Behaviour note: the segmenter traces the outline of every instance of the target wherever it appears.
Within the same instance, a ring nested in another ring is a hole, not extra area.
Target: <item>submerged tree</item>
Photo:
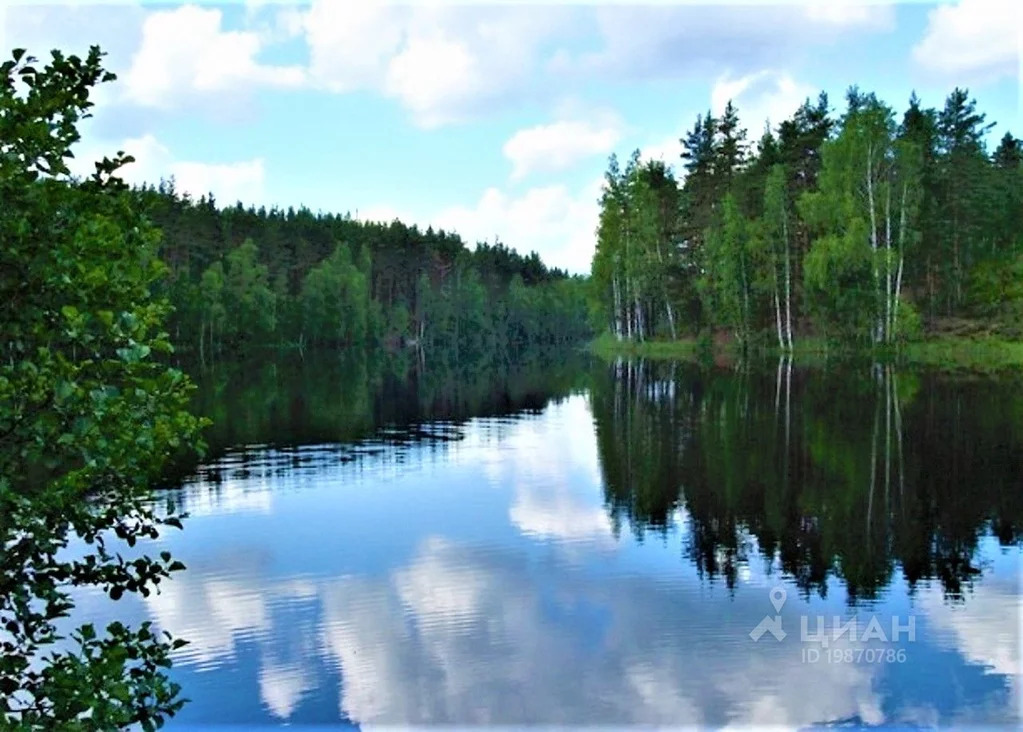
[[[171,349],[163,325],[169,307],[149,293],[165,270],[155,255],[157,234],[140,211],[138,198],[115,177],[116,169],[131,159],[122,155],[96,164],[96,174],[78,186],[65,180],[79,121],[89,115],[92,87],[114,77],[102,69],[100,49],[93,47],[85,59],[55,52],[45,67],[19,49],[0,68],[0,202],[0,333],[0,547],[0,726],[27,729],[111,729],[137,725],[150,730],[180,708],[179,688],[165,676],[172,649],[183,643],[144,625],[132,629],[116,621],[103,630],[84,624],[62,637],[57,624],[73,621],[72,587],[95,587],[117,601],[125,592],[148,594],[181,565],[169,556],[124,558],[118,549],[157,536],[164,526],[181,526],[172,509],[156,512],[147,489],[171,454],[196,444],[199,422],[185,411],[190,385],[184,374],[153,359]]]

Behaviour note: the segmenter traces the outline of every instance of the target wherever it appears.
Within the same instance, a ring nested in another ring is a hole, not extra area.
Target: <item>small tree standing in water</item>
[[[163,526],[181,527],[172,507],[157,516],[147,489],[173,452],[197,446],[200,423],[185,410],[191,384],[181,372],[153,361],[154,355],[171,351],[162,326],[169,307],[151,296],[151,287],[165,271],[154,253],[158,234],[140,212],[137,196],[115,177],[116,169],[132,159],[122,154],[96,164],[96,175],[79,185],[67,182],[69,150],[78,139],[77,122],[89,116],[91,88],[114,77],[102,69],[100,49],[93,47],[85,59],[56,52],[44,68],[19,48],[0,70],[0,334],[0,727],[80,729],[155,728],[182,706],[178,686],[165,677],[171,651],[184,642],[156,633],[147,622],[135,630],[115,621],[103,631],[85,624],[63,636],[57,624],[70,624],[73,587],[99,587],[115,601],[128,591],[148,595],[158,583],[183,566],[164,552],[158,557],[123,558],[113,545],[156,537]]]

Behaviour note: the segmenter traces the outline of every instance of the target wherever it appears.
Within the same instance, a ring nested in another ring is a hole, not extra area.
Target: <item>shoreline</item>
[[[903,345],[896,349],[879,349],[830,345],[821,339],[807,339],[796,342],[792,354],[793,362],[802,365],[823,365],[828,363],[869,360],[915,366],[937,368],[942,370],[986,373],[1023,372],[1023,341],[988,336],[976,337],[937,335]],[[708,363],[729,364],[739,360],[739,350],[731,345],[714,345],[709,341],[696,338],[685,338],[676,340],[618,341],[606,333],[587,343],[586,350],[593,355],[606,360],[618,357],[645,358],[656,360],[679,360]],[[749,350],[753,360],[778,358],[785,354],[775,346],[759,346]]]

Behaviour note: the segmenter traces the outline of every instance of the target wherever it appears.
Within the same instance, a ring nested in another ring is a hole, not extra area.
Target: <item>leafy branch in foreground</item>
[[[191,385],[182,373],[152,359],[172,349],[162,326],[169,306],[151,296],[151,288],[165,271],[155,254],[158,235],[142,213],[137,197],[115,176],[118,168],[132,159],[123,155],[97,163],[95,175],[78,185],[67,180],[71,146],[79,139],[77,124],[89,115],[91,88],[114,77],[102,69],[100,49],[93,47],[85,59],[54,52],[45,67],[19,48],[0,70],[0,346],[0,728],[110,729],[135,725],[154,729],[181,707],[180,689],[164,675],[173,650],[184,643],[143,624],[135,630],[115,621],[102,632],[87,624],[71,631],[75,594],[94,587],[116,600],[126,593],[148,594],[183,565],[165,552],[154,558],[126,549],[181,524],[172,507],[157,512],[148,488],[172,453],[198,447],[201,422],[185,410]]]

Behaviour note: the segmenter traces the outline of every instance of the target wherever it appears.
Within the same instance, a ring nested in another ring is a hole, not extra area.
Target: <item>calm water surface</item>
[[[205,375],[199,408],[216,418],[210,460],[169,494],[191,514],[183,530],[162,540],[189,567],[157,596],[119,602],[119,613],[147,618],[192,642],[177,655],[173,674],[192,700],[172,725],[428,724],[887,725],[1017,725],[1021,719],[1021,529],[1023,525],[1023,392],[1018,381],[965,379],[861,367],[829,373],[769,365],[745,371],[666,363],[605,365],[545,358],[517,367],[445,369],[429,363],[388,370],[363,362],[308,358],[304,364],[255,365]],[[104,613],[100,598],[86,596],[86,612]],[[750,635],[764,620],[767,631],[755,641]]]

